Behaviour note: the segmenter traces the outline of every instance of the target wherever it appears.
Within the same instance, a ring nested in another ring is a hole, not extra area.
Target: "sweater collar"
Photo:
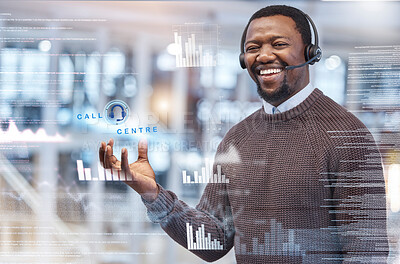
[[[266,114],[262,108],[259,110],[265,121],[272,122],[278,122],[287,121],[303,113],[307,110],[316,102],[319,97],[323,95],[322,91],[317,88],[315,88],[312,92],[306,99],[296,106],[287,111],[281,113],[271,114]]]

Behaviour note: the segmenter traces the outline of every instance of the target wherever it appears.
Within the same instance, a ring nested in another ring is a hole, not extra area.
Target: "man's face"
[[[296,23],[289,17],[278,15],[265,17],[255,19],[250,23],[247,31],[245,45],[245,63],[250,76],[256,83],[258,87],[258,93],[264,100],[276,106],[285,101],[306,86],[309,81],[309,77],[308,66],[298,68],[290,70],[285,70],[284,67],[288,65],[298,65],[305,62],[304,53],[305,45],[300,34],[296,29]]]

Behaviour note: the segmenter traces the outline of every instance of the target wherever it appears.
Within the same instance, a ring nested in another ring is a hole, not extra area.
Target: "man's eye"
[[[246,50],[246,52],[249,52],[254,51],[258,49],[259,48],[255,46],[251,46],[252,47],[248,47]]]
[[[287,43],[277,43],[275,44],[274,45],[274,46],[279,47],[284,47],[288,45]]]

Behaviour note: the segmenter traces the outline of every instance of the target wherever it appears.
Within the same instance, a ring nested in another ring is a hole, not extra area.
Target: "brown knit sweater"
[[[313,93],[297,107],[279,114],[269,115],[260,109],[233,127],[227,134],[219,146],[215,159],[214,170],[216,174],[216,165],[221,165],[223,174],[229,179],[229,183],[208,184],[200,201],[195,209],[178,200],[175,194],[160,187],[160,194],[154,203],[145,203],[151,221],[160,223],[162,228],[177,242],[187,248],[186,222],[193,226],[193,234],[203,223],[205,234],[211,233],[211,240],[216,239],[223,244],[224,250],[191,250],[205,261],[214,261],[222,257],[234,246],[237,264],[268,263],[385,263],[388,248],[386,230],[386,202],[380,155],[372,136],[361,122],[345,109],[316,89]]]

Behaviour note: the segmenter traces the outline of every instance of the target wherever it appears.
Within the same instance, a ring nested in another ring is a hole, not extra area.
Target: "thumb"
[[[138,144],[138,160],[142,159],[147,160],[148,160],[148,154],[147,156],[148,150],[148,143],[146,138],[141,138]]]

